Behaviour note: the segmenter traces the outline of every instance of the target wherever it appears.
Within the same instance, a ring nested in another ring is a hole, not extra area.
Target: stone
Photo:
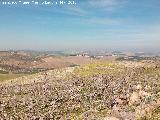
[[[141,90],[142,88],[142,87],[139,83],[136,87],[137,90]]]
[[[137,92],[133,92],[131,95],[129,103],[132,104],[136,103],[134,102],[139,102],[140,101],[140,97],[138,93]]]
[[[103,119],[105,120],[120,120],[120,119],[112,116],[111,117],[107,117]]]

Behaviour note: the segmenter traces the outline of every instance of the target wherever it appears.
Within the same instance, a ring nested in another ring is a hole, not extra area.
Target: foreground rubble
[[[13,120],[52,120],[118,120],[122,120],[151,119],[160,120],[160,68],[159,64],[152,64],[136,63],[114,63],[110,64],[96,63],[94,64],[75,68],[69,68],[64,70],[50,71],[43,73],[38,74],[33,77],[29,76],[24,80],[23,78],[19,78],[15,80],[8,81],[0,84],[0,119]],[[22,80],[23,82],[19,82]]]

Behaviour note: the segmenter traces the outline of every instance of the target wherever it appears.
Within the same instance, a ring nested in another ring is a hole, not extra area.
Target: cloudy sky
[[[75,0],[76,5],[34,5],[4,5],[0,4],[0,49],[24,49],[47,50],[54,50],[77,49],[98,49],[119,50],[123,50],[128,51],[132,50],[139,51],[156,51],[160,52],[160,0]]]

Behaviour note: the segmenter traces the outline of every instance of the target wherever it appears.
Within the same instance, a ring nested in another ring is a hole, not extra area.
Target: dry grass
[[[7,80],[13,79],[27,75],[25,74],[0,74],[0,82]]]

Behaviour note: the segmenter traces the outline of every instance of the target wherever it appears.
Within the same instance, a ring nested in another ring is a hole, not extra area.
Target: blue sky
[[[160,51],[160,0],[75,0],[76,5],[53,5],[49,6],[33,5],[0,5],[0,49],[23,49],[46,50],[55,50],[90,49],[125,50],[126,51],[154,51]]]

